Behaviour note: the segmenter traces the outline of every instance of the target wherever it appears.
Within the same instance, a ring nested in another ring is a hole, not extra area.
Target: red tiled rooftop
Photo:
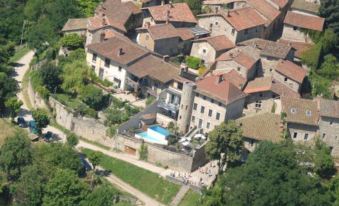
[[[228,13],[224,14],[225,19],[238,31],[239,31],[260,26],[265,24],[266,20],[253,8],[247,7],[248,8],[243,8],[230,11]]]
[[[189,7],[186,3],[172,3],[174,4],[169,4],[157,6],[148,7],[147,9],[148,9],[151,15],[155,21],[167,21],[168,11],[169,13],[169,21],[172,22],[181,22],[196,23],[197,21]]]
[[[196,40],[196,42],[200,42],[205,41],[209,43],[216,51],[228,50],[234,48],[235,46],[235,44],[228,39],[225,35],[219,35],[221,36],[216,36],[204,38]]]
[[[159,39],[163,39],[177,37],[179,36],[177,31],[175,27],[171,24],[159,24],[151,26],[148,29],[149,33],[154,40]]]
[[[301,67],[295,64],[290,61],[286,60],[281,60],[278,64],[276,70],[274,70],[282,74],[287,77],[296,81],[299,83],[302,83],[307,74],[307,71]]]
[[[273,6],[268,2],[264,0],[247,0],[248,3],[256,9],[264,16],[272,22],[274,20],[280,15],[280,11]]]
[[[197,90],[198,92],[217,100],[223,102],[224,104],[228,104],[233,102],[246,96],[246,94],[244,93],[234,85],[225,79],[224,77],[225,73],[221,75],[213,75],[204,77],[203,79],[196,82],[197,86]]]
[[[284,23],[289,25],[307,29],[319,31],[323,31],[323,30],[325,19],[320,17],[312,16],[308,15],[304,15],[299,13],[288,11],[284,21]]]
[[[247,69],[251,69],[257,61],[257,59],[255,59],[239,49],[236,48],[224,53],[217,58],[217,61],[234,61],[243,66]]]

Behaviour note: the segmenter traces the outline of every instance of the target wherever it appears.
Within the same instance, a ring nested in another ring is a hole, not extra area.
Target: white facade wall
[[[120,89],[124,90],[126,85],[126,73],[127,75],[126,69],[121,66],[118,65],[111,61],[109,67],[105,67],[105,59],[103,56],[97,55],[96,61],[94,63],[93,58],[93,53],[89,50],[86,57],[88,65],[92,68],[99,77],[103,79],[106,79],[114,84],[114,86],[118,87]],[[120,81],[120,85],[119,86],[118,81]]]
[[[227,38],[234,43],[236,43],[236,41],[238,33],[225,19],[219,16],[212,16],[208,17],[204,17],[199,19],[198,21],[198,25],[203,28],[211,32],[211,34],[209,35],[213,36],[226,35]],[[233,30],[233,34],[232,32]]]
[[[339,155],[339,118],[323,117],[321,117],[319,121],[319,135],[322,140],[329,146],[332,147],[332,155],[338,157]]]
[[[205,42],[194,42],[192,46],[191,52],[190,56],[193,56],[202,59],[208,65],[212,64],[215,61],[216,57],[216,52],[215,50],[209,43]]]
[[[287,77],[276,71],[273,73],[273,77],[277,80],[291,89],[296,92],[299,92],[300,90],[301,84],[300,84],[297,82]]]
[[[312,43],[312,41],[310,37],[306,34],[301,31],[300,32],[300,28],[291,26],[285,24],[283,30],[282,36],[281,38],[285,40],[292,41],[307,43]]]
[[[254,78],[256,74],[256,66],[255,64],[252,68],[248,69],[234,61],[218,61],[216,64],[216,71],[221,71],[226,73],[232,70],[234,70],[238,72],[242,77],[248,80],[254,79]]]
[[[291,139],[296,142],[309,142],[313,140],[317,133],[318,127],[316,126],[307,125],[291,123],[288,123],[288,127],[290,135],[291,135]]]

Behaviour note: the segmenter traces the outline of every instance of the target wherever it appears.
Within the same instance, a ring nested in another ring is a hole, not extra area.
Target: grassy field
[[[14,133],[20,129],[14,127],[11,123],[6,120],[0,118],[0,146],[2,145],[6,137],[16,134]]]
[[[200,194],[191,190],[189,190],[186,194],[184,198],[180,204],[178,205],[181,206],[194,206],[199,205],[199,199],[201,196]]]
[[[132,186],[148,195],[153,198],[163,203],[168,204],[171,202],[172,198],[176,195],[180,188],[180,186],[167,181],[160,177],[159,175],[133,165],[123,161],[115,159],[105,155],[102,155],[101,162],[100,160],[100,165],[104,168],[111,171],[115,175],[124,181]],[[83,153],[87,154],[92,151],[88,149],[83,149]]]
[[[15,63],[28,53],[30,50],[27,46],[23,46],[25,47],[18,48],[15,53],[13,57],[9,60],[14,63]]]

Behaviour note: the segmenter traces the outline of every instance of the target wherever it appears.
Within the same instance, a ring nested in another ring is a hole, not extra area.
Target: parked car
[[[23,128],[27,127],[27,123],[23,117],[18,117],[17,122],[18,126],[22,128]]]

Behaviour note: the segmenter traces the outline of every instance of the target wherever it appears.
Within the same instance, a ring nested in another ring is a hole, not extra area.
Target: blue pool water
[[[165,145],[167,145],[167,138],[170,134],[170,132],[168,130],[157,125],[155,125],[149,127],[146,132],[142,132],[137,134],[136,135],[137,138],[141,138],[148,142],[160,144]]]
[[[171,135],[170,134],[170,132],[166,129],[160,126],[156,125],[149,127],[149,129],[153,130],[165,136]]]

